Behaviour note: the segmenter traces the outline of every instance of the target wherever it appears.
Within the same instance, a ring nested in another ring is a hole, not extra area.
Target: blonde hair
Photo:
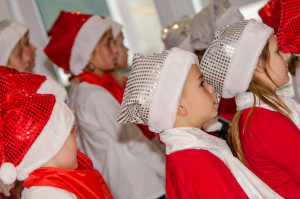
[[[291,120],[288,114],[292,112],[291,111],[272,89],[267,86],[258,78],[254,75],[250,83],[248,90],[253,93],[254,100],[253,105],[250,111],[247,116],[246,121],[242,129],[243,134],[247,125],[249,130],[249,124],[254,112],[255,107],[257,98],[259,101],[259,106],[261,102],[266,104],[289,119]],[[241,145],[239,128],[239,122],[243,111],[240,111],[235,114],[230,130],[229,135],[229,143],[236,153],[239,159],[247,166],[244,157],[244,153]],[[266,68],[269,63],[270,58],[269,47],[269,43],[268,41],[262,52],[260,58],[264,70],[270,80],[278,87],[267,72]]]

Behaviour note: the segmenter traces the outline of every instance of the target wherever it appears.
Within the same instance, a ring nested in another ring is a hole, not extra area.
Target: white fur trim
[[[199,66],[199,62],[197,56],[190,52],[177,48],[172,48],[171,51],[164,62],[157,84],[152,96],[152,103],[150,107],[149,114],[148,125],[150,130],[154,132],[159,133],[167,129],[173,128],[176,118],[176,113],[178,108],[179,102],[183,89],[186,79],[193,64]]]
[[[120,34],[123,27],[123,26],[109,17],[105,17],[107,18],[104,20],[109,21],[107,22],[111,25],[113,37],[114,39],[115,40],[119,34]]]
[[[65,89],[58,83],[55,81],[50,77],[46,76],[47,79],[43,83],[38,90],[37,93],[42,94],[51,94],[56,95],[54,96],[60,99],[60,100],[65,101],[67,98],[67,93]]]
[[[29,30],[29,28],[24,24],[17,21],[12,21],[10,25],[11,25],[11,27],[15,29],[20,35],[24,36]]]
[[[16,167],[18,173],[17,180],[21,181],[25,180],[29,174],[49,161],[58,153],[63,146],[69,135],[73,127],[75,120],[74,115],[67,105],[62,101],[57,98],[55,104],[48,122],[41,133],[32,145],[24,157],[21,163]]]
[[[203,124],[202,128],[207,132],[212,132],[221,130],[222,126],[222,123],[220,122],[218,122],[218,117],[214,118]]]
[[[70,64],[70,70],[73,75],[78,75],[82,73],[85,67],[90,59],[91,55],[100,39],[103,35],[110,27],[109,23],[103,19],[99,16],[96,15],[91,17],[83,24],[76,37],[71,51]]]
[[[245,92],[248,88],[260,56],[263,49],[272,33],[273,33],[273,29],[268,26],[257,21],[251,18],[248,23],[244,29],[241,36],[238,41],[236,47],[235,52],[233,55],[225,78],[223,90],[222,97],[227,98],[231,98],[237,95],[237,94]]]
[[[7,64],[12,51],[16,45],[24,35],[26,32],[26,30],[23,25],[18,22],[13,21],[1,32],[0,33],[0,65],[2,65],[6,66]]]
[[[13,184],[15,180],[16,180],[17,174],[16,168],[15,168],[14,164],[13,164],[9,162],[6,162],[2,164],[0,170],[0,178],[3,183],[7,185]]]

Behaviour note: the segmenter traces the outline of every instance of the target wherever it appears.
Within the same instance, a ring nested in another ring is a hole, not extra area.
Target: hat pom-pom
[[[3,183],[8,185],[14,183],[15,179],[16,181],[17,175],[17,171],[14,165],[14,164],[7,162],[5,163],[3,163],[0,169],[0,178]]]

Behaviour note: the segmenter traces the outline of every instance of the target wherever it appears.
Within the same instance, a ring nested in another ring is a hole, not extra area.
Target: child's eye
[[[279,53],[280,52],[279,48],[277,48],[276,53]]]

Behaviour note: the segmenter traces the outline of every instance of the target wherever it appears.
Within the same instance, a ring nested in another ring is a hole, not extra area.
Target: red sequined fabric
[[[0,99],[0,113],[1,118],[0,122],[1,126],[0,141],[1,146],[0,153],[0,159],[1,165],[5,162],[10,162],[17,166],[18,166],[27,152],[40,134],[43,130],[49,119],[52,113],[53,108],[55,104],[56,100],[54,96],[49,94],[41,95],[43,94],[15,93],[11,93]]]
[[[86,14],[82,14],[78,12],[68,12],[62,11],[51,28],[48,32],[48,36],[53,36],[44,50],[46,54],[51,60],[53,62],[60,67],[67,71],[69,71],[70,66],[69,65],[72,48],[76,37],[83,24],[93,15]]]
[[[0,74],[0,97],[3,97],[6,93],[10,92],[11,93],[20,93],[25,92],[32,93],[36,93],[37,91],[40,87],[46,80],[45,76],[28,73],[13,73],[15,74],[9,73],[5,73],[7,74]]]
[[[11,68],[9,68],[5,66],[0,66],[0,74],[9,74],[7,73],[15,74],[20,73],[16,70]]]
[[[270,0],[265,6],[258,11],[258,13],[264,23],[274,29],[274,32],[276,35],[280,24],[281,15],[282,7],[282,0]]]
[[[283,4],[282,16],[280,24],[277,35],[277,38],[279,45],[280,50],[285,53],[291,53],[300,54],[300,0],[285,0]]]

